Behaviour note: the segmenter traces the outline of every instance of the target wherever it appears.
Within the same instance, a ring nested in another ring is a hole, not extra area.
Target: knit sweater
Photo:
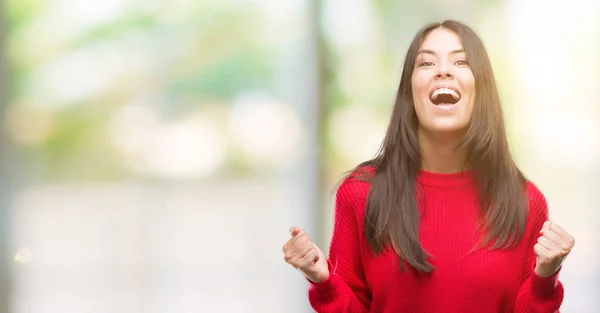
[[[334,228],[328,259],[330,277],[319,283],[309,282],[308,296],[312,306],[318,313],[367,312],[437,313],[454,312],[482,313],[487,312],[516,312],[547,313],[558,312],[563,299],[564,289],[558,278],[559,272],[548,278],[542,278],[534,272],[536,259],[533,247],[537,241],[542,225],[548,218],[548,208],[544,196],[532,183],[528,183],[529,208],[523,237],[516,246],[500,250],[482,249],[471,251],[483,234],[477,230],[479,209],[475,180],[472,172],[442,174],[420,171],[417,183],[424,197],[421,206],[424,210],[419,224],[419,234],[422,246],[432,256],[429,260],[436,270],[428,274],[420,273],[409,266],[406,272],[401,270],[398,257],[391,248],[375,256],[366,241],[363,229],[364,217],[369,184],[359,180],[352,175],[344,180],[338,189],[336,196]]]

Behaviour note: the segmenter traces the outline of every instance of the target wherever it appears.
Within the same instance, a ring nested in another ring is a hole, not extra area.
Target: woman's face
[[[467,57],[460,40],[456,33],[443,28],[439,28],[430,32],[425,39],[418,53],[412,79],[412,90],[415,109],[421,128],[429,132],[439,133],[444,132],[453,132],[465,130],[469,124],[473,110],[475,95],[475,82],[473,74],[467,61]]]

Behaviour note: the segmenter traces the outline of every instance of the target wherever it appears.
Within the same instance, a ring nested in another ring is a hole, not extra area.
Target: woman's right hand
[[[291,227],[290,232],[292,237],[283,246],[284,257],[285,261],[300,271],[311,281],[315,283],[318,283],[328,278],[330,274],[329,272],[327,260],[322,252],[317,245],[313,243],[311,239],[305,231],[296,227]]]

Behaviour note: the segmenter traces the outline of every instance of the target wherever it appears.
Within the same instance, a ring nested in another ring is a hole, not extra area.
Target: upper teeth
[[[441,94],[448,94],[452,95],[455,99],[458,99],[459,97],[458,93],[454,90],[449,88],[440,88],[435,90],[432,96],[435,98],[436,97]]]

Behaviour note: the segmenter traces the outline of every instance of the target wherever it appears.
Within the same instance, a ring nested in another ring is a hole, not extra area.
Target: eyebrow
[[[418,51],[417,55],[422,54],[428,54],[437,55],[437,53],[432,50],[426,49],[422,49]],[[458,49],[457,50],[453,50],[449,53],[451,54],[454,54],[465,53],[464,49]]]

